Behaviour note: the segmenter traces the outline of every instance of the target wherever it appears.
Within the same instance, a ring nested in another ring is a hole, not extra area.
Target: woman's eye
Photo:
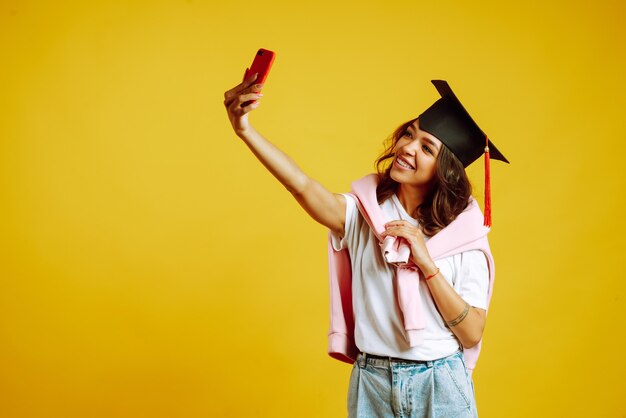
[[[433,154],[431,149],[428,146],[424,145],[422,147],[424,150],[430,154]]]
[[[403,135],[404,136],[409,136],[407,137],[411,138],[411,136],[410,132],[406,131],[405,131]]]

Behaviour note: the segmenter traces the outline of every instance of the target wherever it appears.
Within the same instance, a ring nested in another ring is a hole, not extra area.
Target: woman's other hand
[[[423,233],[419,228],[404,220],[395,220],[385,224],[386,230],[380,235],[384,238],[386,236],[394,236],[403,238],[410,244],[411,252],[411,259],[418,268],[426,275],[436,270],[436,266],[429,253],[426,247]]]
[[[250,127],[248,119],[248,113],[257,108],[260,104],[260,99],[263,95],[260,92],[264,84],[253,84],[257,78],[258,73],[255,73],[238,85],[224,93],[224,102],[229,118],[231,124],[236,134],[240,136],[246,132]],[[243,108],[241,105],[249,101],[253,101]]]

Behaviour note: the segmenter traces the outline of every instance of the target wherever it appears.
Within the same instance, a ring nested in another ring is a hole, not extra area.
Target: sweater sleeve
[[[489,285],[489,273],[487,261],[484,253],[480,250],[469,250],[461,253],[457,255],[459,265],[457,270],[460,274],[455,283],[454,286],[461,297],[472,306],[478,308],[487,310],[487,301]]]
[[[331,231],[331,240],[333,248],[337,251],[339,251],[346,248],[351,239],[355,232],[356,222],[356,217],[358,210],[356,206],[356,202],[351,194],[343,193],[346,199],[346,215],[345,219],[344,232],[342,237]]]

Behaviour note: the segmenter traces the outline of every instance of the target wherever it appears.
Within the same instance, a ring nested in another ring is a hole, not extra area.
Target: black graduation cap
[[[464,167],[468,166],[483,154],[487,143],[489,148],[490,158],[502,161],[509,162],[500,152],[491,141],[487,141],[487,136],[479,127],[462,105],[446,81],[442,80],[431,80],[442,97],[419,116],[419,127],[437,138],[445,144],[462,163]]]
[[[484,207],[485,217],[485,226],[491,226],[490,172],[490,158],[510,163],[488,138],[486,134],[482,131],[463,106],[446,81],[442,80],[431,80],[441,96],[437,101],[419,116],[419,128],[429,133],[442,141],[461,162],[465,168],[485,153],[485,203]]]

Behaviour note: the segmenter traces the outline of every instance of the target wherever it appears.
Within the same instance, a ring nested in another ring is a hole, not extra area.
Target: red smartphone
[[[258,72],[257,80],[255,80],[255,84],[261,84],[265,82],[274,60],[276,54],[272,51],[266,49],[260,48],[257,52],[250,68],[246,70],[244,76],[244,80],[248,78],[251,75]],[[250,104],[255,102],[254,100],[242,103],[241,107],[244,107]]]

